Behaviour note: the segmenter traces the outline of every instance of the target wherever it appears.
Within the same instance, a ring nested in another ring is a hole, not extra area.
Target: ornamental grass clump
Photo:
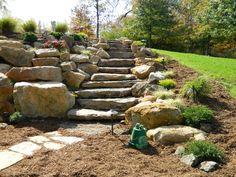
[[[162,86],[167,89],[169,89],[167,90],[171,89],[175,88],[177,83],[173,80],[171,79],[166,79],[164,80],[160,80],[159,82],[160,86]]]
[[[201,125],[201,123],[211,123],[213,120],[214,116],[213,111],[208,108],[205,106],[191,106],[193,107],[188,107],[184,109],[183,114],[184,121],[185,125],[191,126],[197,128],[199,128]]]
[[[31,20],[26,21],[22,26],[23,30],[26,32],[30,32],[35,33],[37,28],[37,25],[35,21],[31,19]]]
[[[156,99],[160,99],[164,100],[174,98],[175,96],[174,92],[173,92],[170,90],[158,90],[154,92],[153,95],[153,97],[154,95]]]
[[[8,17],[0,19],[0,30],[3,35],[11,34],[15,32],[17,25],[17,21],[13,18],[11,17]]]
[[[55,32],[63,33],[63,34],[67,32],[69,29],[67,23],[57,23],[55,27]]]
[[[199,78],[195,79],[186,83],[182,89],[181,92],[183,96],[189,99],[194,99],[192,100],[196,102],[198,101],[202,98],[209,96],[209,95],[211,92],[210,86],[207,80],[203,78]]]
[[[214,144],[208,141],[204,140],[197,140],[199,141],[194,141],[187,143],[185,151],[186,154],[192,154],[198,158],[200,162],[205,161],[211,161],[222,162],[224,158],[224,154],[222,150],[221,150]]]

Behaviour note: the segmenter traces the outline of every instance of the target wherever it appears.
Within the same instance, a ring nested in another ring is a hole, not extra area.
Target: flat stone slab
[[[92,75],[91,80],[94,81],[118,81],[129,80],[133,80],[137,79],[135,75],[131,74],[118,74],[102,73],[96,73]]]
[[[19,144],[13,146],[9,148],[9,150],[19,153],[20,153],[27,156],[31,156],[37,151],[41,149],[41,146],[38,145],[34,143],[26,141],[27,142],[23,142]]]
[[[33,142],[38,144],[42,144],[46,142],[49,142],[51,140],[44,136],[35,136],[33,137],[29,137],[28,139]]]
[[[63,123],[59,126],[61,127],[68,130],[68,131],[73,132],[79,132],[87,136],[92,135],[97,135],[105,133],[110,132],[111,128],[111,124],[91,123],[78,123],[70,122],[67,122]]]
[[[55,141],[58,141],[65,144],[69,145],[74,144],[80,142],[84,140],[83,138],[74,137],[70,136],[57,136],[53,137],[49,137]]]
[[[50,136],[62,136],[58,131],[55,131],[51,132],[45,133],[45,135]]]
[[[135,63],[134,59],[119,59],[115,58],[113,59],[102,59],[98,62],[98,66],[101,67],[133,67]]]
[[[99,89],[87,89],[81,90],[76,92],[79,98],[115,98],[126,97],[131,95],[131,88],[101,88]]]
[[[3,150],[5,151],[0,151],[0,171],[15,164],[20,161],[24,158],[24,155],[19,153],[14,152],[7,150]]]
[[[52,142],[45,142],[43,145],[44,147],[50,150],[58,150],[66,146],[67,145]]]
[[[120,113],[117,114],[119,115],[113,116],[112,116],[110,111],[105,111],[89,109],[73,109],[68,112],[68,118],[74,120],[111,120],[112,118],[115,119],[119,120],[124,118],[124,114]]]
[[[129,74],[130,72],[131,67],[99,67],[99,72],[104,73],[110,73],[125,74]]]
[[[94,81],[84,82],[82,85],[83,88],[124,88],[131,87],[136,83],[140,81],[137,80],[127,80],[123,81]]]

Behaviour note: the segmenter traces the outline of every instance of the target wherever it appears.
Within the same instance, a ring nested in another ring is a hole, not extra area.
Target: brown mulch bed
[[[127,176],[142,176],[151,177],[156,176],[160,177],[164,176],[166,177],[185,176],[193,177],[197,176],[228,177],[234,177],[236,173],[236,100],[230,97],[221,85],[214,81],[213,88],[213,93],[211,97],[201,102],[214,110],[216,119],[213,130],[209,135],[209,139],[218,145],[225,151],[226,157],[225,164],[218,170],[208,174],[196,169],[187,166],[181,163],[178,158],[173,154],[177,146],[164,146],[150,142],[150,146],[147,150],[141,151],[133,149],[127,146],[129,135],[115,136],[107,134],[91,137],[87,137],[84,142],[74,145],[69,146],[61,150],[53,152],[44,150],[39,152],[32,157],[25,159],[13,166],[0,172],[0,176],[17,176],[21,177],[26,176],[78,176],[93,177],[97,176],[102,177],[112,176],[116,177]],[[19,125],[15,128],[11,125],[5,130],[0,130],[1,139],[0,140],[0,148],[2,149],[19,142],[30,136],[39,134],[48,131],[52,131],[58,129],[58,122],[54,123],[51,119],[48,123],[38,123]],[[198,76],[196,72],[188,68],[182,66],[175,61],[171,61],[167,67],[177,73],[176,79],[178,87],[175,92],[178,93],[183,84],[187,81]]]

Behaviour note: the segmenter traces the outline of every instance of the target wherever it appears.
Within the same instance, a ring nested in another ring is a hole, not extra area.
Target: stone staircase
[[[137,104],[138,102],[138,98],[132,97],[131,88],[135,83],[139,82],[135,75],[131,74],[130,70],[135,64],[133,55],[130,46],[124,46],[118,41],[109,41],[110,49],[108,52],[111,57],[110,59],[101,59],[98,64],[99,72],[92,75],[90,81],[84,82],[81,89],[76,92],[78,96],[77,102],[76,102],[78,109],[74,109],[69,111],[68,115],[69,119],[82,120],[101,120],[120,119],[124,119],[124,112],[129,108]]]

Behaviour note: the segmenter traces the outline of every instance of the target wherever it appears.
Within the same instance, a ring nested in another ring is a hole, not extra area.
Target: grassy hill
[[[162,50],[158,50],[154,49],[159,53],[162,54],[167,55],[173,59],[177,60],[178,61],[182,64],[191,68],[205,75],[218,80],[222,82],[226,87],[234,98],[236,98],[236,59],[226,58],[213,57],[194,54],[174,52]]]

